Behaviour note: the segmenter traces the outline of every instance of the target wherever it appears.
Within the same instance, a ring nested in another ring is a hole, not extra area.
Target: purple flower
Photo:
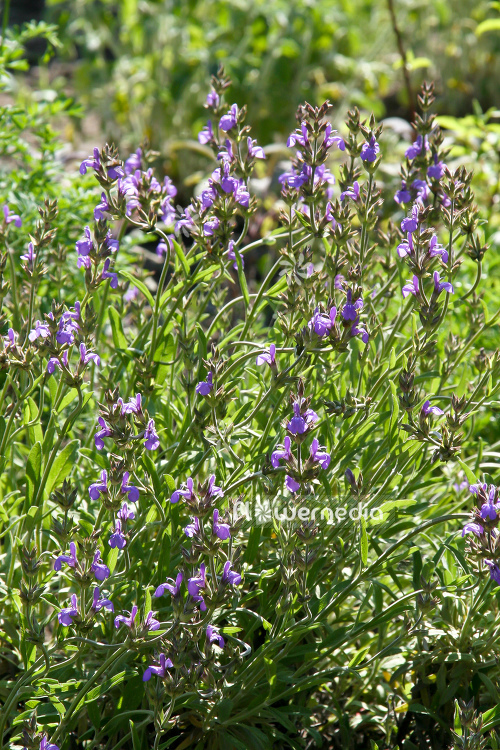
[[[81,162],[80,169],[79,168],[80,174],[85,175],[87,171],[87,167],[96,170],[100,170],[100,154],[98,148],[94,148],[93,152],[93,156],[89,157]]]
[[[419,218],[419,209],[418,202],[415,202],[412,208],[410,215],[403,219],[401,223],[401,230],[406,233],[413,233],[418,230]]]
[[[410,294],[415,295],[413,296],[418,296],[419,292],[419,281],[418,276],[414,275],[412,280],[407,282],[402,289],[402,295],[404,299]]]
[[[500,570],[499,566],[495,563],[491,561],[487,560],[485,560],[486,565],[488,565],[490,569],[490,575],[491,579],[497,583],[499,586],[500,584]]]
[[[212,644],[217,642],[221,649],[225,647],[225,642],[222,636],[220,635],[215,627],[209,624],[206,629],[206,633],[208,641]]]
[[[92,484],[89,488],[89,494],[90,498],[94,500],[98,500],[101,494],[108,494],[107,477],[107,471],[102,469],[101,476],[101,482],[97,482]]]
[[[418,135],[415,141],[405,152],[405,156],[410,160],[414,159],[428,149],[428,145],[425,136],[423,139],[422,135]]]
[[[234,261],[233,266],[234,270],[238,270],[238,266],[234,249],[234,241],[230,240],[227,253],[229,260]],[[244,257],[240,255],[242,268],[243,270],[245,266]]]
[[[328,314],[320,312],[319,308],[316,308],[312,317],[308,324],[309,329],[314,331],[315,334],[321,338],[329,334],[334,324],[337,312],[336,307],[333,307]]]
[[[318,439],[314,438],[311,445],[310,450],[310,457],[312,461],[320,464],[322,469],[326,470],[330,464],[331,458],[330,454],[326,452],[326,448],[320,445]]]
[[[34,247],[32,242],[31,241],[28,245],[28,250],[25,254],[20,256],[20,259],[24,261],[31,267],[33,267],[36,255],[35,254]]]
[[[104,448],[104,443],[103,438],[111,435],[112,433],[111,429],[107,426],[103,418],[99,416],[98,422],[102,429],[96,433],[94,437],[96,449],[100,450]]]
[[[150,665],[145,671],[143,675],[143,681],[145,682],[150,680],[153,674],[155,674],[159,677],[165,677],[166,673],[166,670],[173,667],[173,663],[170,658],[167,658],[165,654],[160,654],[159,659],[160,666]]]
[[[265,363],[272,367],[276,367],[276,361],[275,356],[276,348],[275,344],[271,344],[268,353],[267,351],[258,355],[256,359],[256,364],[261,365]]]
[[[284,441],[283,450],[277,450],[272,453],[271,458],[271,463],[274,468],[279,468],[281,460],[288,461],[292,458],[291,447],[291,440],[289,436],[285,436]]]
[[[46,735],[43,735],[43,736],[40,743],[40,750],[59,750],[59,747],[53,743],[49,743]]]
[[[187,525],[184,529],[184,533],[185,533],[187,537],[192,538],[195,536],[199,535],[201,531],[199,519],[198,517],[192,518],[192,523]]]
[[[206,568],[204,562],[200,566],[199,574],[188,579],[188,593],[193,597],[198,597],[200,590],[205,588],[206,584]]]
[[[346,199],[351,199],[355,201],[359,200],[360,194],[360,188],[359,183],[357,180],[353,182],[353,186],[348,188],[340,194],[340,200],[343,201]]]
[[[429,248],[429,255],[432,257],[441,257],[443,263],[447,263],[449,257],[448,253],[438,241],[437,235],[433,235],[430,241]]]
[[[110,537],[108,542],[110,547],[114,548],[123,549],[126,545],[126,539],[122,532],[122,524],[120,519],[116,519],[115,524],[115,531]]]
[[[241,582],[241,575],[235,571],[231,570],[231,563],[229,560],[224,564],[223,573],[221,578],[221,582],[226,585],[239,585]]]
[[[110,211],[110,208],[106,193],[102,192],[101,195],[101,200],[99,204],[94,208],[94,219],[97,221],[106,219],[105,212]]]
[[[204,232],[205,236],[213,236],[215,232],[220,226],[220,220],[216,217],[214,217],[208,221],[204,223]]]
[[[125,472],[122,479],[121,490],[121,494],[128,494],[128,500],[134,503],[138,502],[139,498],[139,489],[134,486],[129,484],[130,472]]]
[[[213,387],[213,374],[211,370],[207,375],[206,381],[202,381],[197,384],[195,390],[199,395],[206,396],[210,393]]]
[[[156,590],[154,596],[159,597],[163,595],[167,589],[173,597],[178,597],[180,593],[181,586],[183,579],[183,575],[181,571],[177,575],[175,583],[172,581],[172,583],[167,583],[173,579],[167,579],[166,583],[160,585]]]
[[[172,503],[177,503],[181,496],[187,499],[192,500],[195,496],[193,488],[193,480],[190,476],[186,482],[186,483],[182,485],[180,489],[174,491],[170,499]]]
[[[142,165],[142,149],[138,148],[136,152],[132,153],[125,162],[124,167],[125,174],[128,175],[135,173],[136,170],[140,170]]]
[[[219,106],[220,102],[220,98],[218,93],[212,89],[207,95],[206,100],[206,105],[209,107],[216,108]]]
[[[478,484],[473,484],[469,486],[469,490],[472,494],[476,495],[482,491],[486,493],[488,491],[488,487],[487,483],[476,483]],[[490,487],[490,492],[492,486],[494,490],[494,487],[492,484]]]
[[[372,163],[375,161],[380,150],[379,145],[374,136],[372,136],[369,142],[364,144],[361,150],[361,154],[360,155],[362,160]]]
[[[198,140],[200,144],[204,145],[215,139],[214,138],[214,134],[211,122],[209,119],[206,125],[199,133],[198,136]]]
[[[129,520],[135,520],[135,512],[128,509],[127,503],[123,503],[122,508],[118,511],[117,516],[124,524]]]
[[[445,166],[444,162],[438,161],[438,156],[436,152],[433,156],[433,164],[428,167],[427,172],[428,177],[435,180],[440,180],[443,175]]]
[[[398,245],[397,249],[397,253],[400,258],[406,257],[408,255],[414,255],[414,249],[412,237],[411,233],[407,233],[407,239],[403,240],[403,242]]]
[[[227,132],[236,126],[237,122],[238,112],[238,108],[236,104],[233,104],[227,114],[221,117],[219,124],[220,129]]]
[[[421,411],[424,416],[434,415],[436,416],[440,416],[444,414],[443,410],[436,406],[431,406],[430,401],[426,400],[423,405]]]
[[[154,419],[149,419],[144,435],[145,441],[145,448],[148,450],[156,450],[160,444],[159,437],[155,429]]]
[[[92,607],[96,612],[103,608],[109,611],[114,612],[114,606],[112,602],[108,599],[104,598],[100,599],[100,589],[97,587],[95,587],[93,593],[93,600]]]
[[[358,317],[358,313],[357,311],[363,307],[363,301],[361,297],[353,303],[352,300],[352,291],[348,288],[346,296],[346,303],[343,307],[341,313],[344,320],[349,321],[356,321]]]
[[[126,615],[119,615],[115,617],[114,624],[117,629],[123,624],[130,628],[134,627],[135,620],[138,610],[137,606],[135,604],[132,609],[128,614],[128,618]]]
[[[470,532],[479,537],[484,533],[484,528],[478,523],[472,522],[468,522],[464,527],[462,531],[462,538],[466,534]]]
[[[340,151],[345,151],[345,143],[342,137],[337,134],[337,131],[332,129],[331,123],[328,123],[325,130],[323,145],[325,148],[329,148],[333,145],[336,144]]]
[[[428,197],[429,193],[429,187],[426,181],[417,179],[412,182],[412,188],[416,191],[417,195],[416,200],[423,204]]]
[[[301,127],[292,133],[289,137],[287,141],[287,147],[292,147],[298,144],[303,147],[309,142],[309,137],[306,123],[302,121]]]
[[[406,181],[402,180],[401,185],[401,189],[396,192],[394,199],[398,204],[405,204],[411,202],[411,196],[408,190],[406,185]]]
[[[454,289],[451,283],[447,282],[440,282],[440,275],[438,271],[435,271],[433,275],[434,281],[435,294],[438,295],[444,290],[449,293],[454,294]]]
[[[35,328],[29,332],[29,339],[31,342],[35,341],[38,337],[45,338],[50,337],[50,329],[48,325],[43,323],[38,319],[35,324]]]
[[[365,328],[361,325],[359,325],[355,322],[352,326],[350,332],[352,337],[360,335],[364,344],[368,343],[369,339],[369,335]]]
[[[67,564],[70,568],[75,568],[77,564],[76,547],[75,543],[71,541],[70,546],[70,551],[69,555],[61,555],[57,557],[54,563],[54,571],[60,571],[63,564]]]
[[[214,509],[213,514],[213,521],[212,528],[213,534],[221,540],[225,540],[229,539],[231,535],[230,530],[230,525],[225,523],[219,523],[218,519],[219,517],[219,511],[216,509]]]
[[[16,227],[19,228],[22,226],[22,220],[20,216],[10,212],[9,208],[6,203],[3,208],[4,216],[5,223],[8,224],[14,222]]]
[[[67,350],[63,352],[61,359],[63,361],[61,362],[58,357],[51,357],[48,361],[47,367],[47,371],[49,374],[53,374],[56,368],[62,370],[64,365],[67,369],[68,365],[68,352]]]
[[[72,618],[78,616],[78,607],[76,594],[71,595],[71,607],[63,608],[58,614],[58,619],[60,624],[66,627],[73,625]]]
[[[214,474],[209,477],[208,484],[208,497],[223,497],[224,493],[222,489],[215,485],[215,476]]]
[[[298,173],[294,171],[283,173],[278,179],[281,184],[287,184],[292,187],[298,189],[303,185],[309,181],[311,174],[311,169],[308,165],[304,164],[300,172]]]
[[[150,631],[154,631],[159,630],[160,626],[160,622],[154,617],[157,612],[149,611],[146,616],[144,623],[144,628]]]
[[[170,248],[171,251],[172,247],[171,242],[175,235],[169,234],[166,239],[161,239],[156,248],[156,254],[160,257],[168,254]]]
[[[291,434],[295,435],[299,434],[303,434],[307,431],[308,427],[318,420],[318,416],[313,410],[309,409],[301,416],[300,403],[294,402],[293,409],[294,415],[288,423],[287,428]]]
[[[80,360],[83,365],[88,364],[89,361],[93,361],[97,365],[99,366],[101,362],[99,355],[93,353],[89,353],[84,343],[82,342],[79,347],[80,351]]]
[[[248,153],[252,158],[259,159],[266,159],[265,153],[262,147],[258,145],[256,140],[253,140],[249,137],[247,137],[247,143]]]
[[[89,226],[86,226],[84,231],[85,235],[85,238],[77,241],[76,244],[76,249],[79,256],[89,256],[93,248],[93,242]]]
[[[101,561],[101,554],[98,549],[95,554],[91,569],[95,576],[96,580],[103,581],[110,576],[110,571],[108,567]]]
[[[292,492],[293,493],[297,492],[300,488],[300,484],[296,481],[290,476],[286,474],[285,484],[288,490]]]
[[[121,408],[121,413],[122,415],[134,413],[135,414],[140,414],[142,411],[142,397],[139,392],[135,397],[131,397],[128,402],[124,403],[122,399],[118,399],[118,403],[120,404]]]
[[[108,257],[105,261],[102,272],[101,277],[102,280],[109,279],[111,280],[110,283],[111,288],[116,289],[118,286],[118,277],[117,273],[108,270],[112,261]]]

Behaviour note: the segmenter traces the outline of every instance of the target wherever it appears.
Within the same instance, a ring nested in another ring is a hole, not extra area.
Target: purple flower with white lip
[[[110,258],[106,258],[101,275],[101,280],[110,279],[110,284],[111,288],[116,289],[118,286],[118,277],[117,273],[108,270],[110,266],[111,262]]]
[[[194,499],[195,495],[193,487],[193,480],[190,476],[186,482],[186,483],[182,485],[180,489],[175,490],[170,499],[172,503],[177,503],[181,497],[190,500]]]
[[[224,564],[223,573],[221,578],[221,582],[226,585],[239,585],[241,582],[241,575],[235,571],[231,570],[231,563],[229,560]]]
[[[215,232],[216,232],[220,225],[220,220],[216,217],[214,217],[208,221],[204,223],[204,236],[213,236]]]
[[[99,366],[101,362],[99,355],[89,352],[88,351],[84,343],[82,342],[79,347],[80,351],[80,360],[83,365],[88,364],[89,361],[93,361],[97,365]]]
[[[150,665],[145,671],[143,675],[143,681],[145,682],[150,680],[153,674],[154,674],[161,678],[165,677],[167,669],[171,669],[173,667],[173,663],[170,658],[167,658],[165,654],[160,654],[159,659],[159,666],[155,665]]]
[[[356,321],[358,317],[358,310],[363,308],[363,301],[361,297],[353,303],[352,300],[352,291],[348,288],[346,295],[346,303],[343,307],[341,313],[344,320],[349,321]]]
[[[145,448],[148,450],[156,450],[160,444],[159,437],[155,429],[155,423],[153,419],[149,419],[144,435],[145,441]]]
[[[409,233],[413,233],[417,231],[419,223],[419,207],[418,202],[415,202],[412,208],[409,216],[402,220],[401,224],[401,228],[402,232]]]
[[[69,546],[70,546],[70,553],[66,555],[61,555],[57,557],[54,563],[54,571],[60,571],[63,564],[67,564],[70,568],[76,568],[77,562],[76,550],[76,546],[74,542],[71,542]]]
[[[95,576],[96,580],[103,581],[110,576],[110,571],[108,567],[101,560],[101,554],[98,549],[95,553],[93,562],[91,566],[91,569]]]
[[[19,228],[22,226],[22,220],[20,216],[10,212],[10,209],[6,203],[3,208],[5,224],[9,224],[14,222],[16,227]]]
[[[89,494],[90,498],[94,500],[98,500],[101,494],[108,494],[107,475],[107,470],[102,470],[101,475],[101,481],[93,483],[89,488]]]
[[[266,159],[265,153],[262,147],[258,145],[256,140],[252,140],[251,137],[247,137],[247,147],[249,156],[256,159]]]
[[[128,402],[124,403],[122,399],[118,399],[118,403],[121,407],[121,413],[122,415],[134,413],[135,414],[140,414],[142,411],[142,397],[139,392],[135,397],[131,397]]]
[[[462,538],[469,532],[473,533],[477,537],[481,536],[484,532],[484,528],[478,523],[472,522],[468,522],[464,527],[462,531]]]
[[[130,520],[135,520],[135,512],[128,509],[127,503],[123,503],[122,508],[118,511],[117,516],[123,523],[125,523]]]
[[[449,257],[448,253],[438,241],[437,235],[433,235],[430,241],[429,248],[429,255],[432,257],[441,257],[443,263],[447,263]]]
[[[99,204],[94,208],[94,219],[97,221],[106,219],[105,213],[110,211],[110,208],[106,193],[102,192],[101,195],[101,200]]]
[[[250,195],[245,185],[240,183],[236,188],[233,193],[234,199],[237,203],[245,208],[249,208]]]
[[[150,631],[155,631],[159,630],[160,626],[160,622],[154,618],[157,612],[149,611],[146,616],[144,623],[144,628]]]
[[[42,740],[41,738],[40,746],[39,750],[59,750],[58,746],[52,743],[49,743],[46,735],[43,735]],[[23,750],[25,750],[24,747]]]
[[[394,197],[395,202],[399,204],[405,204],[411,202],[411,196],[408,190],[406,185],[406,181],[402,180],[401,185],[401,190],[397,191]]]
[[[348,188],[340,194],[340,200],[343,201],[347,199],[351,199],[358,202],[360,195],[360,188],[359,183],[356,179],[353,184],[353,186]]]
[[[287,428],[291,434],[296,435],[304,434],[310,426],[319,419],[317,414],[312,410],[308,408],[302,416],[299,403],[295,402],[293,405],[293,409],[294,415],[287,425]]]
[[[207,375],[206,381],[202,381],[197,384],[195,389],[196,393],[203,396],[207,396],[211,391],[213,387],[213,374],[211,370]]]
[[[229,131],[236,126],[237,122],[238,112],[238,108],[236,104],[233,104],[230,109],[228,113],[220,118],[219,125],[220,129],[225,132]]]
[[[214,509],[213,514],[213,519],[212,528],[213,534],[223,541],[229,539],[231,536],[230,529],[230,525],[225,523],[219,523],[219,511],[216,509]]]
[[[120,628],[121,624],[125,625],[131,629],[134,627],[135,621],[136,616],[138,612],[138,608],[135,604],[131,610],[128,614],[128,618],[125,613],[125,615],[119,615],[115,617],[114,624],[116,628]]]
[[[62,609],[58,614],[58,620],[61,625],[67,627],[71,626],[73,623],[71,619],[79,615],[78,610],[77,597],[75,593],[71,597],[71,606]]]
[[[126,539],[122,531],[122,524],[120,519],[116,519],[115,524],[115,531],[110,537],[108,542],[110,547],[114,548],[123,549],[127,545]]]
[[[380,151],[379,145],[374,136],[372,136],[369,142],[364,144],[361,150],[361,154],[360,155],[362,160],[371,163],[375,162],[376,158]]]
[[[198,136],[198,140],[201,145],[205,145],[210,142],[214,140],[214,134],[211,121],[209,119],[206,125],[199,133]]]
[[[104,443],[103,438],[110,436],[112,432],[102,417],[98,417],[98,422],[101,428],[94,436],[95,444],[97,450],[102,450],[104,447]]]
[[[105,239],[105,243],[107,248],[112,252],[117,252],[119,249],[119,243],[118,239],[113,238],[110,232],[109,231]]]
[[[290,476],[286,475],[285,481],[285,485],[290,492],[295,493],[300,489],[300,484]]]
[[[157,597],[164,595],[165,591],[168,591],[174,598],[180,595],[181,586],[183,579],[183,575],[181,571],[177,575],[175,582],[169,583],[172,579],[167,579],[166,583],[160,585],[156,590],[154,596]]]
[[[80,174],[85,175],[87,171],[87,167],[96,170],[100,170],[100,155],[99,150],[96,146],[93,151],[93,157],[91,156],[81,162],[79,172],[80,170]]]
[[[321,338],[329,334],[334,323],[337,311],[335,307],[331,309],[330,314],[320,312],[319,308],[316,308],[312,317],[308,324],[309,329],[314,331],[315,334]]]
[[[129,502],[137,503],[139,499],[140,495],[138,488],[134,486],[129,484],[130,472],[125,472],[122,479],[121,490],[121,494],[127,494]]]
[[[199,591],[205,588],[206,584],[206,567],[204,563],[201,563],[199,572],[197,576],[194,576],[188,579],[188,593],[193,597],[199,597]]]
[[[433,164],[428,167],[427,172],[428,177],[434,180],[440,180],[444,173],[445,164],[438,160],[438,156],[436,152],[433,156]]]
[[[291,440],[289,436],[285,436],[283,447],[282,445],[283,450],[276,450],[272,453],[271,458],[271,463],[274,468],[279,468],[281,460],[285,461],[289,461],[292,457],[291,448]],[[282,446],[278,446],[279,449]]]
[[[402,295],[404,299],[411,294],[415,296],[415,297],[419,295],[419,279],[415,274],[410,282],[409,280],[403,287],[402,290]]]
[[[43,323],[38,319],[35,324],[35,329],[31,330],[28,337],[31,342],[35,341],[38,337],[45,338],[50,337],[50,329],[48,325]]]
[[[31,269],[33,267],[36,256],[34,249],[33,243],[29,241],[27,252],[23,255],[20,256],[20,259],[26,262]]]
[[[500,585],[500,567],[495,563],[489,560],[485,560],[486,565],[490,568],[490,578],[498,585]]]
[[[79,256],[89,256],[93,248],[93,242],[91,233],[90,228],[86,225],[84,232],[86,238],[76,241],[76,249]]]
[[[130,155],[125,162],[124,167],[125,174],[128,175],[135,173],[136,170],[140,170],[142,166],[142,149],[138,147],[137,151],[131,154]]]
[[[93,593],[93,598],[92,609],[97,612],[104,608],[109,611],[114,612],[114,606],[112,602],[108,599],[104,598],[100,599],[100,589],[97,587],[95,587]]]
[[[260,366],[261,365],[267,363],[271,367],[276,368],[276,357],[275,359],[276,348],[275,344],[271,344],[268,352],[264,352],[258,355],[256,359],[256,364]]]
[[[412,236],[411,232],[407,234],[407,239],[403,240],[403,242],[398,245],[397,249],[397,253],[400,258],[403,258],[409,255],[414,255],[414,249]]]
[[[426,400],[423,405],[421,411],[424,416],[434,415],[435,416],[440,416],[444,414],[443,410],[436,406],[431,406],[430,401]]]
[[[325,130],[323,145],[325,148],[329,148],[335,144],[341,151],[345,151],[345,143],[343,138],[337,134],[337,131],[332,129],[331,123],[328,123]]]
[[[326,450],[325,446],[320,446],[318,439],[314,438],[311,445],[310,450],[310,457],[313,462],[319,463],[322,469],[326,470],[330,464],[331,458],[330,454]]]
[[[451,283],[447,282],[441,282],[439,272],[435,271],[433,275],[434,281],[434,294],[439,295],[443,290],[451,294],[454,294],[454,289]]]
[[[405,152],[405,156],[410,160],[414,159],[418,156],[422,155],[425,150],[428,150],[429,146],[428,145],[425,136],[423,139],[422,135],[418,135],[414,143],[410,146],[409,146]]]
[[[184,533],[188,538],[192,538],[199,535],[201,531],[200,523],[198,517],[192,518],[192,523],[188,524],[184,529]]]
[[[412,182],[412,188],[416,191],[417,195],[416,200],[423,204],[427,199],[430,191],[427,182],[417,179]]]
[[[222,636],[218,632],[215,627],[209,624],[206,629],[206,633],[208,641],[212,644],[217,643],[221,649],[225,647],[225,642]]]
[[[303,147],[309,142],[309,136],[306,123],[302,121],[300,128],[295,131],[291,134],[287,140],[287,147],[292,147],[298,144]]]
[[[208,491],[207,493],[209,497],[223,497],[224,495],[223,489],[215,485],[215,473],[209,477],[208,484]]]
[[[497,517],[497,512],[500,506],[500,503],[495,503],[496,495],[496,488],[494,485],[490,485],[488,491],[484,485],[482,495],[488,493],[486,500],[482,505],[480,511],[480,515],[483,520],[495,521]]]

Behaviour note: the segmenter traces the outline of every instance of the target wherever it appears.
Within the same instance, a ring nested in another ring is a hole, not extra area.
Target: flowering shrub
[[[0,350],[1,573],[0,748],[158,748],[385,747],[480,747],[482,733],[500,721],[496,703],[499,564],[495,426],[490,426],[500,360],[491,350],[499,311],[492,315],[479,293],[486,246],[468,171],[449,168],[442,135],[431,112],[432,86],[423,87],[414,144],[408,144],[397,186],[384,170],[381,127],[352,110],[340,135],[328,119],[329,105],[299,107],[296,130],[289,136],[290,166],[278,179],[280,193],[264,214],[253,192],[254,168],[267,155],[245,126],[246,112],[230,102],[229,82],[220,71],[206,100],[207,122],[198,139],[214,151],[213,171],[179,214],[173,182],[155,174],[146,145],[123,161],[113,147],[95,148],[73,179],[98,182],[93,209],[53,271],[61,215],[54,200],[40,207],[40,220],[30,224],[6,202],[3,213],[0,291],[3,329]],[[130,260],[133,241],[155,242],[162,272],[152,279]],[[280,225],[249,238],[266,221]]]

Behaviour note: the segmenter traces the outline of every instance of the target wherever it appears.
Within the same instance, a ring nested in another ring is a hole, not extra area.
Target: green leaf
[[[242,260],[239,248],[234,244],[234,251],[236,259],[237,267],[237,272],[240,285],[242,293],[245,303],[247,309],[249,308],[250,300],[248,288],[245,275],[243,268]]]
[[[220,701],[217,705],[216,710],[216,714],[217,720],[221,723],[225,722],[230,716],[232,711],[233,705],[233,701],[227,698]]]
[[[469,483],[470,484],[476,484],[477,480],[475,476],[469,467],[460,459],[458,459],[458,462],[460,466],[464,472]]]
[[[78,450],[80,444],[80,440],[73,440],[65,446],[65,448],[59,453],[54,462],[48,476],[45,488],[45,497],[49,496],[53,488],[60,486],[70,473],[76,463]]]
[[[127,271],[120,271],[120,275],[130,281],[135,287],[141,291],[148,301],[151,307],[154,308],[154,299],[151,293],[144,283],[144,282],[140,280],[133,276],[131,272]]]
[[[500,31],[500,18],[490,18],[492,19],[487,19],[479,24],[476,28],[475,33],[478,37],[487,32],[492,31]]]
[[[368,559],[368,542],[366,530],[366,521],[363,515],[360,518],[360,549],[362,562],[365,567]]]
[[[190,267],[182,248],[175,240],[171,240],[177,257],[182,265],[184,273],[188,280],[190,273]]]
[[[25,507],[26,510],[31,507],[32,502],[40,481],[42,460],[42,448],[41,444],[38,440],[31,450],[28,457],[26,468],[26,499],[27,503]]]
[[[164,482],[166,483],[169,493],[171,494],[175,491],[176,487],[177,486],[175,481],[171,475],[167,474],[165,474],[163,478],[164,478]]]
[[[259,548],[259,544],[261,535],[261,526],[253,526],[251,529],[248,540],[247,548],[245,554],[244,561],[250,564],[254,562],[257,556]]]
[[[140,740],[137,730],[133,721],[130,718],[129,723],[130,729],[132,737],[133,749],[134,750],[141,750],[142,746]]]
[[[125,350],[128,348],[128,343],[123,330],[121,315],[115,307],[111,305],[108,308],[108,314],[111,326],[113,342],[116,349]]]
[[[107,556],[106,563],[112,575],[113,574],[118,558],[118,548],[110,548]]]

